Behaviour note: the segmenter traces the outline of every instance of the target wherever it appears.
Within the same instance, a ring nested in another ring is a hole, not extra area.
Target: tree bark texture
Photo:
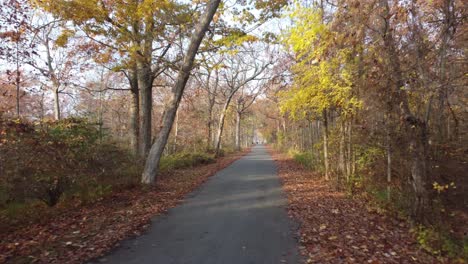
[[[140,95],[141,111],[140,148],[140,157],[145,157],[149,151],[151,147],[152,133],[152,87],[153,81],[151,68],[148,62],[143,62],[141,61],[137,63],[138,65],[138,86],[140,90]]]

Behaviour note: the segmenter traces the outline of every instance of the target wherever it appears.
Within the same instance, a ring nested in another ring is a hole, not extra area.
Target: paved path
[[[147,233],[137,238],[125,241],[115,250],[103,259],[104,263],[173,264],[256,264],[299,263],[296,241],[293,237],[295,226],[287,216],[285,207],[287,202],[280,185],[274,163],[264,146],[256,146],[250,153],[215,175],[196,191],[190,194],[182,204],[175,208],[171,209],[167,215],[155,217],[152,224]]]

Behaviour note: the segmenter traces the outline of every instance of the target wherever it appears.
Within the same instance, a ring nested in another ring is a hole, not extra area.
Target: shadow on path
[[[250,153],[227,168],[219,172],[197,190],[187,196],[185,201],[180,205],[170,210],[168,214],[155,217],[149,230],[142,236],[122,242],[120,246],[108,255],[100,260],[106,263],[171,264],[269,264],[282,263],[299,263],[300,258],[297,249],[297,242],[294,238],[296,227],[287,215],[286,208],[287,200],[282,191],[274,162],[263,146],[255,146]]]

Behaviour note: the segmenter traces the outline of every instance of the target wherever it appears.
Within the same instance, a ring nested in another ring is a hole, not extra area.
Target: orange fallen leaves
[[[380,214],[373,210],[369,211],[364,199],[347,197],[343,192],[337,191],[319,177],[315,175],[284,155],[270,151],[277,163],[279,175],[281,179],[289,201],[289,215],[300,223],[299,233],[301,254],[305,255],[307,263],[438,263],[439,261],[421,250],[409,231],[409,225],[404,221]]]

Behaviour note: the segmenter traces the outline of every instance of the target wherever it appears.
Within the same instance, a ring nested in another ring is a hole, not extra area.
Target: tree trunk
[[[352,156],[353,149],[352,142],[352,120],[351,120],[347,122],[347,135],[348,139],[347,146],[347,150],[346,175],[347,182],[349,183],[351,178]]]
[[[130,144],[132,153],[136,156],[139,154],[139,150],[140,142],[139,138],[140,128],[140,120],[139,97],[138,80],[136,70],[129,73],[129,77],[131,97],[130,116]]]
[[[439,143],[445,140],[448,136],[448,131],[446,134],[445,125],[445,120],[447,120],[445,110],[445,106],[447,98],[447,92],[448,80],[446,74],[446,58],[448,43],[451,37],[450,31],[451,23],[452,23],[451,18],[452,17],[451,10],[451,0],[443,1],[443,5],[442,7],[444,16],[442,20],[444,22],[442,27],[441,42],[439,50],[439,61],[438,65],[439,71],[439,77],[441,81],[438,91],[438,111],[436,111],[437,117],[437,123]]]
[[[207,131],[207,144],[206,149],[208,150],[212,149],[212,143],[213,139],[212,135],[213,133],[212,129],[213,121],[213,113],[214,101],[210,100],[209,99],[208,112]]]
[[[16,87],[16,114],[17,118],[20,118],[20,84],[21,76],[19,64],[19,54],[18,56],[19,48],[17,43],[17,48],[16,67],[16,79],[15,83]]]
[[[148,62],[138,61],[138,86],[140,90],[141,116],[141,120],[140,141],[140,157],[145,157],[149,151],[151,147],[152,133],[152,85],[153,81],[151,68]]]
[[[211,118],[210,116],[210,121],[207,122],[207,139],[206,150],[209,151],[212,147],[212,123]],[[210,115],[212,115],[211,113]]]
[[[178,133],[179,117],[179,110],[178,112],[177,110],[175,119],[174,136],[174,144],[173,151],[171,152],[176,153],[177,151],[177,145]]]
[[[345,161],[345,136],[344,121],[340,121],[340,133],[339,152],[339,168],[341,172],[341,174],[344,178],[346,176]],[[338,176],[338,183],[340,179]]]
[[[386,140],[386,145],[387,165],[387,200],[390,201],[391,197],[391,189],[392,169],[392,155],[391,140],[390,127],[387,123]]]
[[[280,144],[279,140],[281,139],[279,137],[281,133],[280,126],[280,120],[276,119],[275,121],[276,125],[276,133],[275,137],[277,145],[279,142]]]
[[[236,135],[235,140],[236,146],[236,150],[240,150],[241,148],[240,143],[241,125],[241,112],[237,111],[236,112]]]
[[[44,122],[45,112],[45,94],[42,90],[41,96],[40,105],[40,115],[41,127],[42,125],[43,120]],[[41,88],[42,89],[42,85]]]
[[[328,150],[328,121],[327,112],[325,109],[323,112],[323,145],[324,157],[325,175],[325,179],[328,180],[330,179],[329,173],[329,169]]]
[[[390,27],[388,20],[383,19],[382,39],[390,68],[391,76],[391,83],[392,93],[396,96],[395,105],[399,109],[400,119],[404,121],[406,130],[406,134],[409,144],[409,149],[411,160],[411,183],[414,191],[413,214],[413,218],[420,220],[424,220],[427,211],[429,207],[429,199],[426,187],[427,183],[427,158],[426,154],[427,146],[427,128],[424,121],[414,116],[411,112],[406,91],[402,89],[405,85],[398,55],[393,37],[392,31],[389,31]],[[385,18],[390,14],[388,0],[381,0],[383,11],[382,17]]]
[[[447,102],[447,105],[449,109],[449,111],[451,115],[454,122],[453,136],[452,138],[451,133],[449,134],[450,136],[449,140],[450,139],[454,138],[453,137],[457,140],[459,140],[459,121],[449,102]],[[448,125],[450,125],[450,120],[448,120]]]
[[[203,14],[201,19],[197,24],[191,38],[190,43],[177,77],[175,85],[173,90],[174,92],[172,100],[169,103],[167,111],[163,118],[163,125],[157,137],[156,141],[152,146],[147,158],[142,176],[142,183],[149,184],[153,184],[158,171],[160,160],[168,139],[175,117],[181,99],[193,65],[196,54],[212,19],[219,5],[220,0],[211,0],[207,5],[206,10]]]
[[[56,86],[53,92],[54,92],[54,119],[57,120],[57,121],[61,119],[60,105],[59,94],[59,88]]]
[[[232,97],[233,96],[229,96],[223,107],[219,120],[218,124],[217,135],[215,141],[215,155],[218,156],[220,151],[222,135],[224,127],[225,118],[230,101]]]
[[[101,75],[100,85],[99,96],[99,109],[98,113],[99,137],[99,143],[102,143],[103,133],[103,93],[105,90],[104,75],[104,70],[102,70]]]

